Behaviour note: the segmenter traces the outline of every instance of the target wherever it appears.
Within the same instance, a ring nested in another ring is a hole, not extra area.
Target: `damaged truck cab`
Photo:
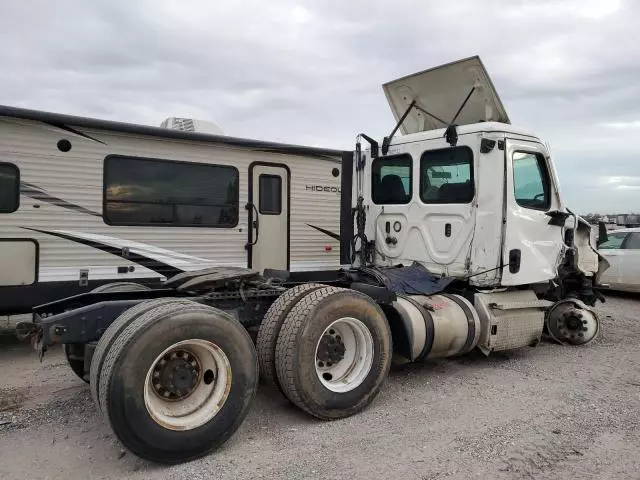
[[[478,311],[485,331],[478,346],[487,353],[496,349],[490,338],[502,334],[488,305],[499,303],[521,316],[531,316],[521,327],[530,331],[521,341],[535,343],[543,329],[543,309],[547,310],[548,331],[558,340],[577,344],[586,343],[597,334],[597,320],[590,308],[601,295],[594,288],[607,263],[595,250],[596,243],[589,225],[565,207],[560,194],[558,180],[548,148],[541,139],[531,133],[513,126],[479,58],[474,57],[396,80],[384,85],[385,93],[398,124],[390,136],[384,139],[381,153],[376,142],[365,136],[371,146],[360,153],[357,146],[352,195],[355,209],[362,208],[366,220],[361,238],[366,239],[367,260],[381,267],[419,264],[434,275],[456,279]],[[421,329],[422,321],[405,320],[406,329]],[[567,328],[566,323],[574,315],[581,327]],[[421,345],[414,345],[410,359],[414,360]],[[514,348],[514,341],[506,341],[505,347]],[[412,307],[405,305],[400,309],[405,312]],[[400,128],[403,135],[393,135]]]

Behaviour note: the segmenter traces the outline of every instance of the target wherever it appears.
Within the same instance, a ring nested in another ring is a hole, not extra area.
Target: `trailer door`
[[[256,162],[249,167],[249,176],[250,180],[248,212],[249,224],[249,237],[247,247],[249,268],[261,272],[266,268],[287,270],[289,266],[289,218],[290,178],[289,169],[285,165]]]
[[[548,281],[556,277],[559,258],[563,250],[563,227],[549,224],[550,217],[546,214],[561,207],[553,172],[544,147],[540,143],[531,141],[507,139],[505,152],[506,170],[506,209],[506,223],[503,253],[502,285],[523,285]]]

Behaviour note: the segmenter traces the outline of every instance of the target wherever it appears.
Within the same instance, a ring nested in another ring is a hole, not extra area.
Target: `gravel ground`
[[[613,296],[599,309],[603,326],[599,338],[587,347],[565,347],[546,342],[531,348],[484,357],[475,353],[464,357],[396,368],[378,398],[360,415],[334,422],[318,422],[294,408],[276,391],[262,385],[249,415],[237,433],[217,453],[191,463],[168,467],[150,464],[124,451],[93,406],[88,388],[70,372],[60,351],[49,352],[41,365],[35,354],[22,347],[0,349],[0,475],[1,479],[150,478],[187,479],[346,478],[350,480],[378,478],[426,479],[513,478],[555,479],[560,478],[604,479],[640,478],[640,297]]]

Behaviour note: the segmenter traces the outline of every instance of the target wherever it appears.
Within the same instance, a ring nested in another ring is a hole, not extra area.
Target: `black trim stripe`
[[[310,224],[307,223],[306,225],[317,230],[318,231],[338,241],[340,241],[341,240],[340,235],[333,232],[329,230]]]
[[[53,205],[75,211],[81,213],[102,218],[102,215],[79,205],[74,204],[49,194],[42,188],[26,182],[20,182],[20,193],[30,198],[52,204]]]
[[[79,131],[69,126],[62,123],[54,122],[43,122],[49,125],[85,138],[107,146],[107,143],[97,139],[89,135]]]
[[[42,230],[33,228],[23,227],[27,230],[33,231],[48,235],[54,236],[88,246],[136,263],[155,272],[168,278],[183,272],[183,270],[151,258],[139,254],[128,252],[126,255],[123,249],[95,241],[81,238],[57,232]]]

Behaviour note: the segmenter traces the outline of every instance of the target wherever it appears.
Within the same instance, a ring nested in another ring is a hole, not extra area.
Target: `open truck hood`
[[[476,87],[455,122],[458,126],[486,121],[510,123],[508,116],[483,64],[478,56],[474,56],[398,79],[384,84],[383,89],[397,122],[415,98],[418,107],[422,108],[445,122],[439,121],[414,107],[401,126],[402,133],[407,134],[447,127],[453,119],[472,88]]]

